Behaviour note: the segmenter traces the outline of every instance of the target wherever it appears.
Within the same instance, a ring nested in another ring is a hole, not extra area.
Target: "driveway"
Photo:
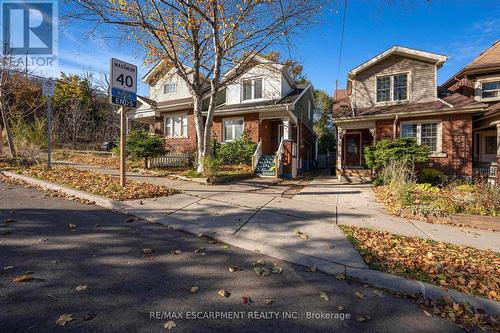
[[[334,331],[357,332],[457,332],[462,330],[450,322],[435,316],[426,316],[420,308],[409,300],[318,272],[307,272],[302,267],[232,247],[228,247],[156,224],[143,221],[130,222],[125,214],[48,196],[35,190],[0,182],[0,328],[0,332],[52,332],[56,331],[83,332],[163,332],[167,314],[178,318],[173,319],[177,326],[171,332],[315,332]],[[286,216],[273,206],[256,210],[266,200],[256,197],[247,201],[245,206],[189,196],[178,195],[170,207],[174,210],[186,206],[207,205],[215,223],[224,223],[217,215],[237,222],[237,217],[253,215],[255,224],[261,223],[266,231],[276,227],[274,218]],[[263,259],[269,269],[274,264],[283,268],[283,272],[263,277],[255,274],[252,263]],[[194,311],[203,314],[243,314],[240,319],[187,319],[187,313]],[[312,217],[316,213],[312,209],[298,208],[292,211],[297,228],[306,225],[299,215]],[[63,328],[56,326],[55,321],[64,313],[72,314],[76,318]],[[174,219],[197,221],[198,213],[186,209],[185,214],[172,214]],[[12,279],[30,270],[34,278],[32,282],[16,283]],[[231,294],[227,299],[217,294],[220,289],[227,289]],[[250,225],[243,220],[238,223],[243,232]],[[145,248],[153,249],[152,255],[145,255],[140,251]],[[327,319],[323,316],[336,314],[344,319]],[[227,269],[231,265],[243,269],[232,273]],[[313,314],[324,319],[307,319],[308,313]],[[245,305],[242,296],[250,297],[252,302]],[[76,286],[87,286],[86,290],[75,292]],[[196,294],[189,291],[194,285],[200,288]],[[325,292],[329,299],[320,298],[320,292]],[[361,292],[366,298],[356,297],[355,292]],[[232,225],[227,232],[234,232],[237,225]],[[268,306],[265,302],[266,298],[273,301]],[[285,315],[296,319],[284,319]]]

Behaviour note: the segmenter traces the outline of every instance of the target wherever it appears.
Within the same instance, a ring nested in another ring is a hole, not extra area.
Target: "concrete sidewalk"
[[[500,252],[500,233],[491,231],[449,225],[433,224],[422,221],[406,219],[390,215],[381,203],[377,203],[369,184],[339,184],[336,179],[325,172],[314,180],[293,198],[312,205],[319,203],[330,206],[337,211],[338,223],[353,226],[375,229],[405,236],[413,236],[460,245],[470,246],[478,249],[489,250]]]

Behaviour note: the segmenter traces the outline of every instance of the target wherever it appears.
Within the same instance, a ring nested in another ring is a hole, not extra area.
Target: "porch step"
[[[255,171],[255,175],[262,176],[275,176],[275,170],[274,172],[275,162],[275,156],[273,155],[263,155],[259,160]]]

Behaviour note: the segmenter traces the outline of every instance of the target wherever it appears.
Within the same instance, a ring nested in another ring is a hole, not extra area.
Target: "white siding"
[[[287,83],[283,84],[286,80],[280,71],[272,69],[265,65],[258,65],[245,73],[234,83],[228,86],[226,96],[226,105],[242,103],[242,91],[241,87],[244,80],[255,78],[263,78],[263,98],[258,100],[268,100],[279,99],[291,89]],[[247,102],[252,102],[252,100],[248,100]]]
[[[149,87],[149,98],[158,102],[185,98],[192,97],[187,86],[180,76],[176,74],[167,74],[154,85]],[[176,82],[176,92],[172,94],[164,94],[164,84]]]

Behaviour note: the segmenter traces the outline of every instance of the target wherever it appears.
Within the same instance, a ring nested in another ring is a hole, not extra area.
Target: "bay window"
[[[401,101],[408,100],[408,76],[407,72],[402,74],[398,74],[378,77],[376,79],[376,98],[378,103],[382,102]]]
[[[424,122],[420,123],[403,123],[401,126],[401,137],[412,137],[416,139],[418,145],[426,145],[430,147],[432,153],[441,152],[441,141],[439,137],[440,128],[441,124],[434,122]]]
[[[178,115],[166,116],[164,119],[164,127],[165,131],[164,132],[166,137],[175,138],[187,138],[187,114],[181,114],[183,115]]]
[[[243,81],[243,101],[247,100],[258,99],[262,98],[263,94],[263,82],[262,78],[256,78],[258,79],[247,80]]]
[[[224,119],[223,122],[223,140],[224,142],[228,141],[232,141],[237,139],[240,138],[243,133],[244,127],[244,121],[241,117],[236,119]]]

